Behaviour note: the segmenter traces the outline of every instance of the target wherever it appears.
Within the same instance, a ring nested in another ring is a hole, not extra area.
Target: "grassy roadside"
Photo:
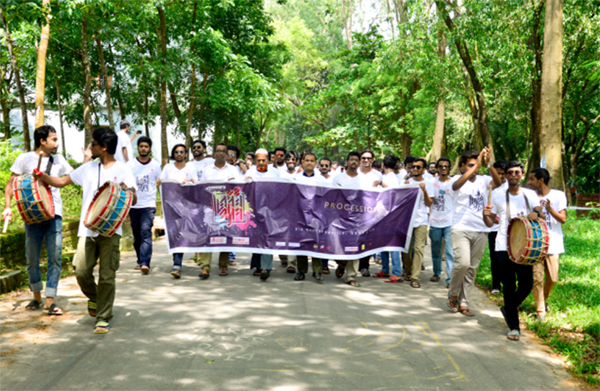
[[[535,304],[531,294],[521,306],[521,319],[531,331],[535,332],[540,338],[556,352],[566,356],[570,371],[596,386],[600,385],[600,220],[577,219],[574,211],[569,211],[567,223],[563,226],[566,253],[560,256],[559,281],[549,298],[548,304],[551,310],[543,324],[535,319]],[[492,281],[491,276],[489,253],[487,249],[476,276],[476,283],[489,293]],[[499,306],[502,300],[500,295]]]

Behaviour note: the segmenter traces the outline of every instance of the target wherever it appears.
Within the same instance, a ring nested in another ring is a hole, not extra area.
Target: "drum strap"
[[[45,172],[48,175],[50,175],[50,171],[54,162],[53,156],[51,155],[50,154],[47,166]]]
[[[510,202],[509,191],[507,188],[506,193],[506,197],[507,211],[508,221],[510,222],[512,218],[511,219],[510,208]],[[528,214],[530,213],[531,209],[529,204],[528,199],[523,192],[522,194],[525,200],[526,205]]]
[[[98,165],[98,180],[97,191],[100,187],[100,183],[101,171],[101,166],[102,164],[99,160]]]

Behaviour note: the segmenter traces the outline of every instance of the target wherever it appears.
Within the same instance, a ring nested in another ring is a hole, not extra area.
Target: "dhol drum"
[[[508,254],[511,260],[516,263],[526,265],[532,265],[544,259],[548,253],[549,239],[549,235],[547,225],[543,219],[534,220],[530,220],[524,217],[518,217],[511,220],[508,229],[507,236]]]
[[[47,185],[38,180],[36,181],[32,175],[23,175],[15,178],[13,182],[14,196],[20,214],[26,224],[34,224],[53,219],[55,216],[54,203],[51,191]]]
[[[84,220],[84,225],[89,229],[103,236],[109,237],[113,235],[121,225],[129,212],[133,198],[133,192],[129,189],[123,190],[119,184],[112,182],[107,182],[99,188],[94,197],[89,207]]]

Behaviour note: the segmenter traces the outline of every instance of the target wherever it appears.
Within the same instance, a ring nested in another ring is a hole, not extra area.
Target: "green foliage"
[[[529,328],[537,334],[548,345],[568,358],[569,368],[573,373],[580,375],[592,384],[600,385],[600,281],[598,277],[600,270],[600,257],[598,253],[600,246],[600,221],[586,218],[577,218],[574,211],[569,211],[567,222],[563,227],[566,253],[560,256],[559,280],[550,296],[548,304],[551,312],[547,314],[545,323],[538,322],[535,317],[535,304],[531,294],[522,305],[522,317]],[[487,290],[491,290],[491,275],[489,255],[487,249],[476,276],[477,285]]]

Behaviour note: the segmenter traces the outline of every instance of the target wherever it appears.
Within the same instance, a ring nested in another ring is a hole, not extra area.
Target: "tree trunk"
[[[438,102],[437,109],[435,129],[433,137],[433,143],[431,151],[428,155],[427,160],[436,162],[441,157],[446,155],[445,128],[445,103],[442,97]],[[441,29],[438,33],[438,56],[442,62],[445,56],[446,44],[446,40]]]
[[[16,55],[13,48],[11,35],[10,34],[6,20],[3,13],[2,8],[0,8],[0,18],[4,27],[6,39],[13,68],[13,72],[15,76],[15,80],[17,87],[21,109],[24,144],[24,150],[28,153],[31,149],[31,144],[29,132],[29,128],[27,114],[27,110],[25,98],[25,93],[21,81],[19,68]]]
[[[124,107],[123,103],[120,89],[119,85],[117,81],[117,73],[113,65],[112,71],[113,75],[113,82],[116,88],[117,96],[117,101],[121,120],[125,120],[126,119],[126,115],[124,111]],[[109,44],[109,51],[111,55],[114,64],[114,55],[112,49],[112,45]]]
[[[190,101],[188,110],[187,115],[187,120],[185,132],[186,144],[190,149],[192,145],[192,140],[191,131],[192,127],[193,115],[195,104],[195,98],[194,93],[195,95],[196,75],[195,66],[196,65],[192,64],[191,69],[191,74],[190,97]]]
[[[6,71],[0,65],[0,104],[2,111],[3,118],[4,138],[6,140],[11,140],[10,121],[10,110],[8,98],[10,89],[10,80],[7,81],[5,78]],[[6,83],[6,87],[4,86]]]
[[[351,3],[351,0],[342,0],[342,11],[344,20],[345,32],[347,43],[348,50],[352,50],[352,20],[353,10],[351,4],[345,4],[347,3]]]
[[[62,113],[61,95],[60,86],[58,75],[55,63],[53,67],[54,72],[56,89],[57,95],[57,100],[59,119],[61,137],[61,141],[63,153],[63,155],[66,159],[66,140],[64,134],[63,120]],[[54,58],[51,52],[51,59],[54,64]]]
[[[530,114],[531,128],[531,152],[527,167],[528,167],[527,177],[532,170],[540,167],[540,161],[541,113],[541,86],[542,64],[542,57],[541,38],[539,33],[539,29],[541,21],[541,13],[546,0],[541,0],[537,5],[534,12],[534,19],[532,35],[532,41],[535,61],[534,74],[531,81],[532,89],[532,105]]]
[[[545,14],[544,41],[544,51],[542,71],[541,100],[541,137],[540,150],[543,158],[545,156],[546,168],[552,177],[550,184],[552,188],[564,191],[565,186],[562,165],[562,149],[563,145],[561,132],[562,114],[562,66],[563,12],[563,0],[547,0]]]
[[[167,125],[167,82],[165,74],[161,74],[160,91],[160,106],[161,128],[161,151],[162,165],[168,164],[169,156],[168,150]],[[163,68],[162,72],[164,72],[166,65],[167,46],[166,39],[166,25],[164,8],[157,7],[159,16],[160,26],[159,34],[161,49],[161,53]]]
[[[91,91],[91,77],[90,62],[87,47],[87,22],[88,24],[87,14],[84,14],[82,22],[82,60],[85,80],[85,84],[83,98],[84,107],[83,114],[84,120],[85,138],[84,147],[91,143],[92,137],[92,125],[90,101]]]
[[[99,55],[100,67],[104,83],[106,98],[106,104],[109,123],[110,128],[116,132],[118,131],[115,127],[112,105],[110,91],[110,85],[107,73],[107,69],[105,64],[103,52],[101,40],[99,33],[97,31],[96,36],[96,42]]]
[[[40,41],[37,51],[36,91],[35,104],[35,129],[45,124],[44,112],[45,88],[46,57],[50,32],[50,28],[48,14],[46,14],[45,23],[42,27]],[[42,6],[45,10],[45,12],[49,12],[50,0],[43,0]]]

